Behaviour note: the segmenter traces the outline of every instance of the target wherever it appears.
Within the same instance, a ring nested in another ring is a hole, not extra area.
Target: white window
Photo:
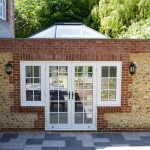
[[[6,0],[0,0],[0,18],[6,20]]]
[[[97,64],[97,68],[98,72],[97,77],[98,81],[97,88],[97,95],[98,105],[101,106],[121,106],[121,81],[122,63],[120,62],[101,62]]]
[[[22,62],[20,63],[21,75],[21,105],[24,106],[44,106],[44,78],[45,64],[44,64],[41,62]]]

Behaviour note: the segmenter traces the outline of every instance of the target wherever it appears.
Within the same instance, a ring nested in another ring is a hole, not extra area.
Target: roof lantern
[[[110,38],[101,33],[88,27],[82,23],[70,22],[71,23],[65,22],[60,22],[56,23],[52,26],[51,26],[48,28],[28,38],[49,38],[56,39],[54,38],[63,39],[98,39],[96,38],[101,39],[103,39]]]

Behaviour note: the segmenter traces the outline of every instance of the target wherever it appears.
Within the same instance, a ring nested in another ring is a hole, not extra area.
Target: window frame
[[[96,106],[104,106],[108,107],[115,106],[121,106],[121,83],[122,79],[121,81],[122,77],[122,62],[120,61],[105,61],[97,63],[97,83],[100,83],[98,84],[97,85],[97,102],[98,100],[97,104],[99,104]],[[116,87],[116,101],[112,101],[108,100],[109,101],[102,101],[101,98],[102,86],[101,88],[102,71],[101,71],[103,66],[115,66],[117,67],[116,84],[117,84]]]
[[[21,86],[20,84],[21,88],[21,106],[45,106],[44,102],[45,96],[45,92],[44,88],[45,84],[44,72],[45,70],[45,63],[37,61],[35,62],[29,61],[31,62],[27,61],[21,61],[20,64],[20,82]],[[26,80],[25,82],[26,78],[26,66],[40,66],[41,68],[40,72],[41,70],[41,101],[27,101],[26,98]]]
[[[7,5],[6,0],[2,0],[2,2],[0,2],[0,7],[2,7],[2,15],[0,15],[0,18],[4,20],[6,20],[6,3]],[[5,13],[5,17],[4,15]]]

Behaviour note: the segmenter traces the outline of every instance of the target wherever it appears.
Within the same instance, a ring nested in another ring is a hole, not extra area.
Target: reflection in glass
[[[109,100],[112,101],[116,101],[116,91],[115,90],[111,91],[110,89],[109,94]]]
[[[33,70],[32,66],[28,66],[24,67],[26,68],[26,77],[33,77]]]
[[[101,88],[104,89],[108,89],[108,78],[102,78],[101,83]]]
[[[41,67],[39,66],[34,66],[34,77],[41,77]]]
[[[34,83],[41,83],[41,78],[34,78]]]
[[[92,122],[92,117],[93,119],[92,113],[84,113],[84,123],[87,124],[91,124]]]
[[[83,101],[83,90],[77,90],[79,91],[75,91],[75,101],[81,101],[79,102]]]
[[[93,71],[92,72],[93,68],[92,66],[88,66],[88,73],[92,73]]]
[[[59,112],[67,112],[68,110],[68,103],[66,102],[59,102]]]
[[[92,102],[93,98],[92,100],[93,94],[93,90],[84,90],[84,101],[87,102],[85,101],[90,101],[91,100]]]
[[[93,111],[93,107],[92,103],[84,103],[84,112],[88,113],[92,113]]]
[[[50,113],[50,124],[58,124],[58,113]]]
[[[41,101],[41,90],[35,90],[34,93],[34,101]]]
[[[88,73],[88,77],[92,77],[92,73]]]
[[[80,102],[75,102],[75,112],[83,112],[83,104]]]
[[[33,101],[33,91],[29,90],[27,90],[26,93],[26,101]]]
[[[67,124],[68,122],[68,114],[66,113],[60,113],[59,116],[59,123],[62,124]]]
[[[109,81],[109,89],[116,89],[116,79],[110,78]]]
[[[92,89],[93,88],[93,84],[91,83],[85,83],[83,88],[86,89]]]
[[[58,102],[50,102],[50,112],[58,112]]]
[[[51,90],[50,93],[50,97],[51,101],[58,101],[58,90]]]
[[[110,69],[110,77],[116,77],[117,71],[117,67],[115,66],[111,66]]]
[[[67,72],[67,66],[59,66],[59,71],[60,73],[64,73]]]
[[[109,67],[107,66],[102,66],[102,77],[108,77],[108,71]]]
[[[83,124],[83,113],[75,113],[75,124]]]
[[[102,90],[101,95],[101,100],[104,101],[108,101],[108,90]]]
[[[50,66],[49,69],[51,73],[54,72],[52,73],[57,73],[58,71],[58,66]]]

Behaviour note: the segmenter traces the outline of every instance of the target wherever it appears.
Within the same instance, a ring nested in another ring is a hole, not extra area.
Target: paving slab
[[[45,135],[44,139],[47,140],[59,140],[61,138],[60,135],[61,134],[45,134]]]
[[[42,148],[42,146],[40,145],[26,145],[23,150],[41,150]]]
[[[44,139],[45,135],[44,133],[35,133],[33,137],[35,139]]]
[[[131,141],[136,140],[142,140],[140,136],[136,133],[122,133],[123,136],[125,140],[133,140]]]
[[[75,137],[77,135],[74,133],[63,133],[59,135],[62,137]]]
[[[19,133],[4,133],[1,138],[4,139],[16,139],[18,137]]]
[[[94,147],[95,146],[93,141],[82,141],[82,146],[85,147]]]
[[[0,132],[0,139],[2,137],[4,133]]]
[[[59,150],[59,147],[42,147],[42,149],[40,150]]]
[[[66,146],[65,141],[61,141],[57,140],[56,141],[52,140],[54,141],[43,141],[42,147],[65,147]]]
[[[110,142],[110,139],[106,138],[93,138],[93,142]]]
[[[66,146],[77,146],[81,147],[82,145],[82,141],[66,141]]]
[[[25,147],[25,143],[11,143],[7,144],[9,143],[5,143],[3,144],[2,144],[1,148],[2,150],[9,149],[10,150],[15,149],[19,149],[19,150],[24,148]]]
[[[84,140],[89,141],[87,140],[92,140],[92,138],[91,134],[85,134],[87,133],[83,134],[76,134],[76,139],[79,140]]]
[[[27,139],[34,138],[34,133],[20,133],[17,138],[18,139]]]
[[[43,139],[27,139],[26,145],[42,145],[43,141]]]

